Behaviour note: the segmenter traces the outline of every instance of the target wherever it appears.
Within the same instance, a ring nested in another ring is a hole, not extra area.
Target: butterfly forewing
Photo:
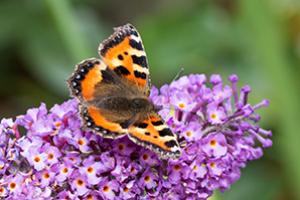
[[[147,58],[144,49],[141,38],[138,33],[136,29],[130,24],[125,25],[120,27],[115,28],[115,32],[106,40],[100,44],[98,50],[100,55],[106,64],[119,75],[135,83],[136,85],[144,90],[145,94],[149,94],[150,82],[149,75],[149,71]]]
[[[87,101],[93,100],[94,96],[95,88],[94,86],[103,81],[102,74],[101,72],[107,68],[106,64],[100,60],[95,58],[91,58],[83,61],[77,65],[76,64],[75,70],[71,77],[69,78],[68,83],[69,87],[71,91],[71,95],[76,97],[80,99],[80,100]]]

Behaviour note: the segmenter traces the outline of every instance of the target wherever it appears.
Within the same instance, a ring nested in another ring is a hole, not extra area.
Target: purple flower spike
[[[153,152],[134,143],[126,137],[113,140],[104,138],[89,131],[83,131],[81,127],[81,121],[78,109],[78,102],[74,99],[67,101],[60,105],[56,105],[48,112],[44,103],[38,108],[29,109],[26,114],[18,117],[15,121],[11,119],[2,119],[0,123],[0,198],[7,199],[102,199],[106,200],[137,199],[193,200],[197,199],[204,200],[209,198],[215,190],[224,191],[240,178],[241,174],[240,170],[246,166],[249,161],[260,158],[263,154],[263,149],[272,146],[272,132],[259,127],[258,123],[261,117],[255,111],[269,105],[269,100],[264,100],[253,106],[247,101],[252,88],[246,85],[239,90],[237,86],[238,79],[237,75],[232,75],[228,78],[231,84],[227,85],[223,82],[221,76],[216,74],[211,76],[208,84],[205,74],[197,74],[183,77],[159,89],[152,87],[150,98],[158,108],[163,108],[159,112],[174,133],[177,133],[182,151],[181,157],[177,159],[162,160]],[[25,129],[26,135],[21,137],[19,132],[19,128]]]

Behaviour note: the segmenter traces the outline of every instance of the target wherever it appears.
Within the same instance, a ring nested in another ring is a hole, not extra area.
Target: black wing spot
[[[149,68],[148,67],[147,61],[145,56],[141,56],[139,57],[135,55],[130,56],[132,57],[133,63],[141,66],[145,68]]]
[[[129,125],[128,121],[124,121],[126,122],[120,123],[120,125],[123,129],[127,129],[128,128],[130,124]]]
[[[150,132],[145,132],[145,135],[150,136],[151,135]]]
[[[155,126],[159,126],[165,124],[161,121],[157,121],[153,122],[152,120],[152,124]]]
[[[127,70],[129,69],[127,69],[123,66],[119,66],[115,68],[114,71],[119,75],[128,75],[131,73]]]
[[[124,59],[122,55],[120,54],[119,53],[118,58],[119,60],[123,60]]]
[[[171,148],[175,146],[178,146],[177,142],[175,140],[171,140],[169,141],[168,141],[164,143],[167,147]]]
[[[138,37],[138,35],[137,31],[132,31],[132,34]],[[132,26],[132,28],[133,28],[133,27]]]
[[[148,127],[148,124],[146,123],[141,123],[134,125],[137,126],[139,128],[143,128],[144,129]]]
[[[126,55],[128,55],[128,52],[126,51],[123,53]]]
[[[146,79],[147,75],[143,72],[140,72],[135,70],[134,73],[135,77],[137,78]]]
[[[137,49],[138,50],[144,50],[141,42],[136,42],[135,40],[131,39],[129,41],[129,45],[133,48]]]
[[[174,136],[174,135],[170,129],[168,128],[164,128],[163,130],[159,131],[159,136],[163,137],[166,136]]]

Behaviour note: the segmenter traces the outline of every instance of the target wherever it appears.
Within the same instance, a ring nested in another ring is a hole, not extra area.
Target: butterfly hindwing
[[[147,119],[143,121],[136,123],[128,128],[128,134],[130,139],[139,144],[151,149],[157,153],[163,158],[168,157],[172,157],[177,158],[180,154],[180,148],[177,139],[176,135],[172,132],[159,115],[155,113],[151,113]]]
[[[125,25],[120,27],[115,28],[115,32],[106,40],[100,44],[98,50],[100,55],[106,64],[114,71],[120,76],[129,80],[135,83],[135,85],[143,89],[144,93],[148,95],[150,86],[149,71],[147,58],[144,49],[141,38],[138,33],[136,29],[130,24]]]
[[[100,108],[93,106],[93,102],[101,100],[97,95],[101,91],[103,96],[107,96],[112,92],[107,88],[114,88],[116,84],[116,75],[114,75],[104,62],[98,59],[94,58],[90,58],[83,61],[79,63],[76,67],[75,71],[69,79],[68,82],[71,94],[79,99],[81,103],[80,110],[83,121],[84,126],[90,128],[104,137],[109,138],[115,138],[121,136],[125,131],[120,125],[108,119]]]
[[[123,136],[127,131],[128,130],[122,128],[120,124],[111,121],[106,118],[102,110],[96,107],[92,106],[87,107],[83,106],[81,106],[81,114],[83,121],[84,126],[95,131],[97,133],[106,138],[117,138]]]

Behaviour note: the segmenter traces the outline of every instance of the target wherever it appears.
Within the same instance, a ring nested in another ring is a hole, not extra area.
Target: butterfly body
[[[102,59],[91,58],[83,61],[77,65],[75,71],[68,81],[71,92],[73,96],[79,99],[83,126],[106,138],[115,138],[122,137],[126,135],[132,140],[137,143],[151,149],[164,158],[169,157],[178,157],[180,154],[180,150],[176,135],[171,131],[162,119],[157,113],[155,105],[148,98],[150,85],[149,71],[146,56],[142,42],[136,29],[132,25],[128,24],[115,29],[115,33],[99,45],[99,53]]]

